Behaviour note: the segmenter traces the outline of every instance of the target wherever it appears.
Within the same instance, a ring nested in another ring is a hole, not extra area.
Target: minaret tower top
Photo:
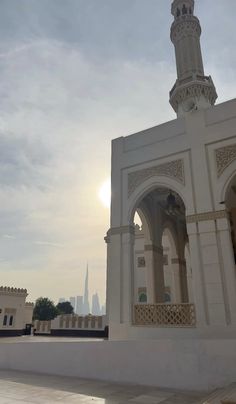
[[[175,84],[170,93],[170,103],[178,116],[184,115],[193,110],[207,108],[215,103],[217,96],[214,84],[210,76],[205,76],[200,45],[201,27],[198,19],[194,14],[194,0],[173,0],[171,11],[174,18],[171,28],[171,40],[175,47],[175,51],[177,71],[177,79]]]

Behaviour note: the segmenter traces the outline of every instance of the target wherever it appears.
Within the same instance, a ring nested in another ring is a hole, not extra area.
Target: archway
[[[146,295],[148,303],[165,303],[169,302],[174,303],[188,302],[188,289],[187,274],[185,256],[185,246],[187,237],[185,211],[185,206],[183,200],[176,192],[165,187],[158,187],[142,197],[137,204],[133,217],[135,228],[134,255],[134,300],[136,303],[140,302],[140,296],[143,292]]]
[[[229,216],[231,232],[231,237],[234,256],[235,264],[236,262],[236,175],[235,175],[230,182],[227,188],[225,196],[225,203]]]

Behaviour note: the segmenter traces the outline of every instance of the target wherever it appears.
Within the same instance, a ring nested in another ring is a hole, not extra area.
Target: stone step
[[[236,404],[236,384],[234,383],[226,388],[217,390],[208,396],[202,404]]]

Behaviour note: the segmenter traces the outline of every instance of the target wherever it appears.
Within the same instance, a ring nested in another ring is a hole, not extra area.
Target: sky
[[[83,294],[86,266],[88,261],[90,294],[98,292],[102,304],[105,299],[106,260],[106,246],[103,239],[109,227],[109,210],[99,200],[99,191],[102,185],[110,177],[111,139],[124,136],[175,118],[168,101],[168,94],[176,79],[174,49],[169,38],[169,33],[172,17],[170,12],[171,0],[0,0],[0,285],[28,288],[28,300],[34,301],[38,296],[46,296],[57,302],[58,298]],[[196,0],[195,13],[200,19],[203,31],[201,39],[205,73],[212,75],[221,102],[236,97],[235,0]]]

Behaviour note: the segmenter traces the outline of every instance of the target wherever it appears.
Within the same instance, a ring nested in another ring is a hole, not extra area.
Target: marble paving
[[[126,385],[69,377],[56,376],[14,371],[2,371],[0,373],[0,404],[26,404],[30,403],[41,404],[57,403],[98,404],[160,404],[199,404],[204,403],[203,394],[161,389],[150,387],[130,385]]]

